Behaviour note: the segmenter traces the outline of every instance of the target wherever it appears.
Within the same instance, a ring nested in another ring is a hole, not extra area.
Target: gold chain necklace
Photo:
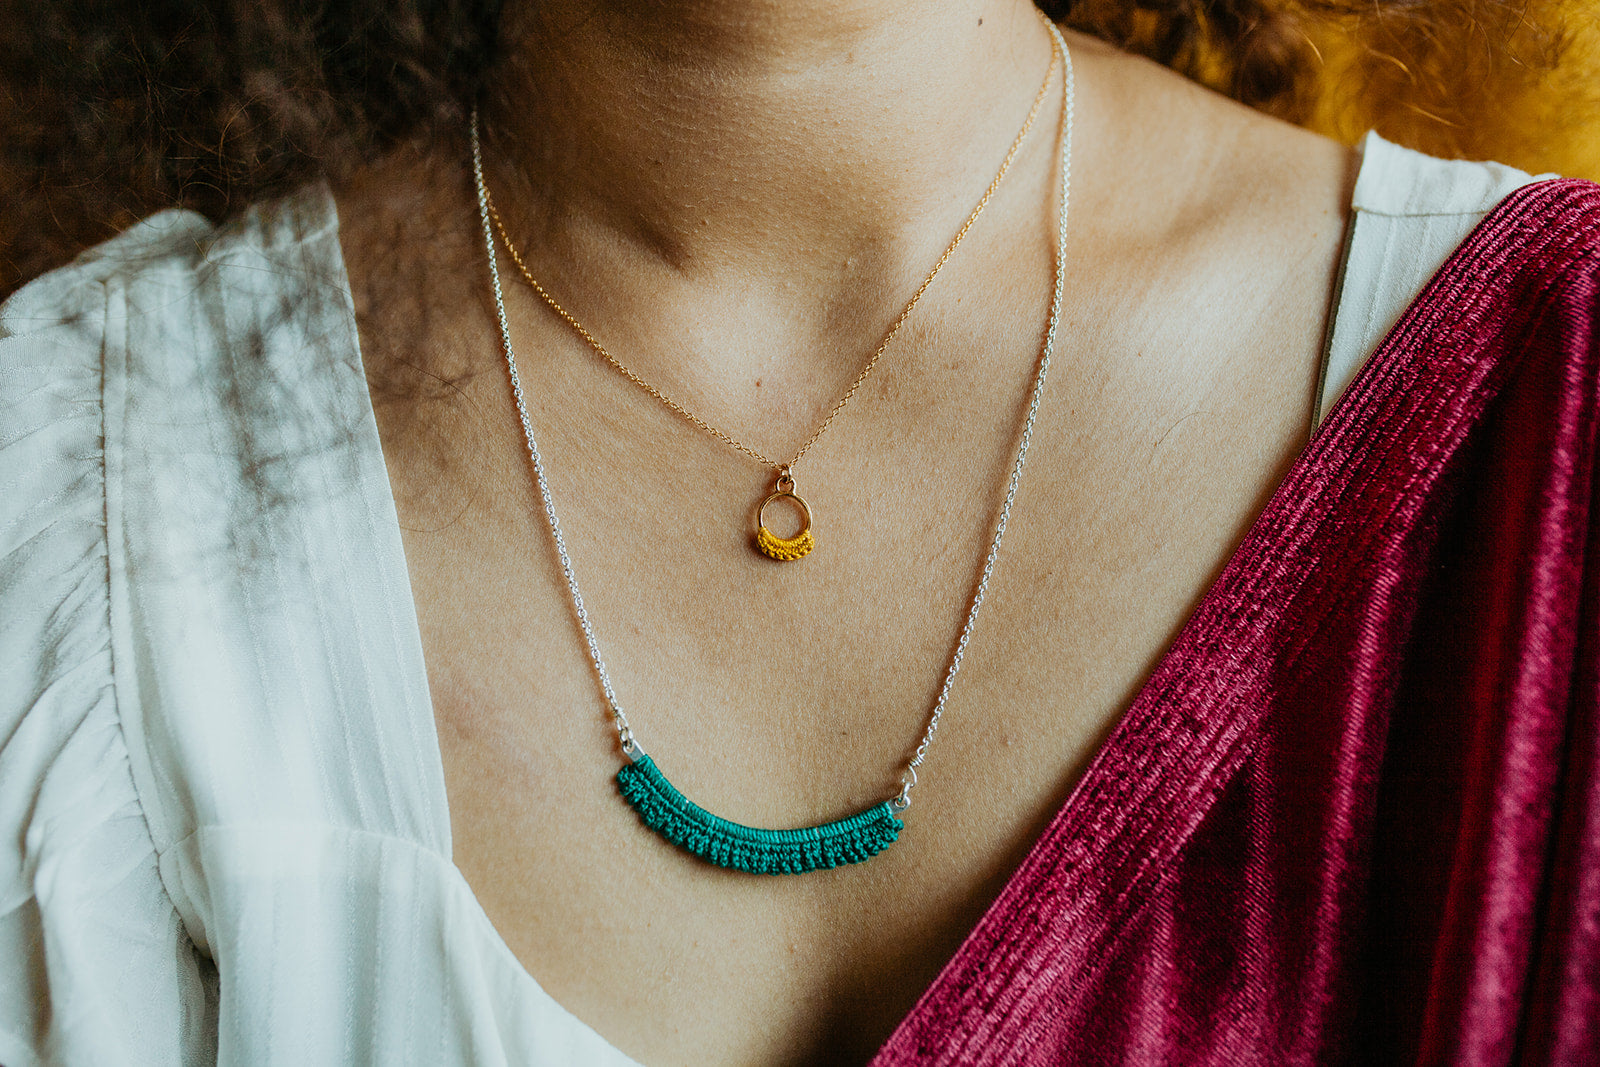
[[[994,177],[968,217],[888,329],[885,336],[844,394],[837,400],[823,420],[787,462],[775,460],[701,418],[620,361],[534,277],[515,245],[485,186],[483,190],[486,209],[505,248],[526,282],[593,350],[624,377],[697,428],[775,471],[774,487],[757,509],[754,545],[763,555],[778,561],[792,561],[807,555],[814,547],[811,507],[795,490],[793,470],[858,391],[933,282],[987,206],[1004,179],[1032,127],[1051,83],[1055,62],[1054,53],[1025,120]],[[799,510],[803,527],[791,537],[778,537],[763,524],[768,506],[785,500]]]
[[[1070,201],[1075,83],[1070,52],[1056,27],[1046,21],[1055,57],[1061,61],[1063,72],[1062,105],[1058,156],[1059,190],[1052,286],[1048,319],[1014,459],[981,571],[921,738],[902,773],[899,794],[855,814],[818,825],[784,829],[767,829],[734,823],[697,806],[678,790],[641,746],[618,699],[585,604],[557,514],[543,458],[537,445],[513,346],[489,210],[476,113],[471,126],[472,165],[491,289],[508,382],[526,445],[530,467],[577,622],[627,763],[615,776],[621,793],[646,826],[673,844],[715,865],[756,874],[795,874],[869,860],[899,837],[919,774],[927,758],[991,582],[1026,463],[1057,338],[1066,279],[1067,226]]]

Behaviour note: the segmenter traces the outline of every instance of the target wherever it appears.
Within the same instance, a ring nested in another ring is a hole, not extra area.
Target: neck
[[[1050,47],[1044,30],[1027,0],[719,0],[544,0],[507,11],[507,56],[483,101],[491,177],[509,223],[540,261],[562,274],[617,268],[616,257],[652,260],[681,277],[726,272],[814,283],[819,265],[848,263],[897,247],[908,265],[945,235],[991,178],[1047,67]]]

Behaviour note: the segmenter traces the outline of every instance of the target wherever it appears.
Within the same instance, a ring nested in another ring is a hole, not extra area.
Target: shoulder
[[[204,493],[221,502],[271,494],[264,481],[281,456],[347,440],[349,422],[363,420],[364,382],[332,195],[320,184],[259,205],[218,226],[193,213],[168,211],[145,220],[65,266],[26,285],[0,307],[0,409],[5,421],[6,468],[22,472],[26,491],[1,493],[0,510],[81,508],[116,535],[118,517],[133,520],[168,508],[171,517],[202,514],[193,504]]]
[[[326,288],[343,289],[343,272],[337,249],[337,220],[326,187],[311,186],[283,199],[258,205],[219,226],[192,212],[171,210],[152,215],[78,257],[74,262],[31,281],[0,305],[0,341],[13,371],[0,384],[8,401],[16,389],[15,364],[30,361],[25,352],[49,360],[52,377],[105,364],[104,345],[121,341],[162,339],[163,357],[174,360],[206,350],[205,341],[222,339],[207,328],[207,310],[264,300],[281,310],[286,300]]]
[[[220,227],[189,211],[156,214],[15,292],[0,309],[0,468],[12,473],[0,480],[0,552],[25,549],[26,532],[76,512],[102,533],[114,524],[120,502],[141,509],[166,488],[193,484],[196,455],[238,454],[238,436],[254,437],[239,416],[248,410],[268,419],[285,405],[284,378],[313,395],[322,389],[304,369],[323,355],[325,363],[359,366],[331,199],[324,187],[311,187],[283,200],[257,206]]]
[[[1596,186],[1586,182],[1560,179],[1550,174],[1533,175],[1498,163],[1433,158],[1387,142],[1371,132],[1362,141],[1363,164],[1352,195],[1352,227],[1346,250],[1345,290],[1364,287],[1379,293],[1377,300],[1395,314],[1370,316],[1392,322],[1406,303],[1432,281],[1434,289],[1446,283],[1441,268],[1455,261],[1453,276],[1481,279],[1483,291],[1512,295],[1508,273],[1548,272],[1558,259],[1578,265],[1592,257],[1596,228]]]
[[[1521,180],[1494,165],[1446,163],[1422,158],[1408,162],[1426,177],[1417,186],[1454,180],[1462,195],[1393,196],[1393,215],[1359,210],[1350,258],[1369,257],[1363,287],[1376,293],[1375,279],[1406,277],[1405,259],[1431,247],[1443,260],[1425,274],[1414,299],[1370,297],[1348,332],[1353,337],[1365,330],[1377,348],[1369,362],[1374,366],[1349,387],[1355,410],[1382,421],[1368,409],[1371,396],[1390,396],[1389,405],[1418,405],[1435,413],[1440,439],[1430,445],[1435,458],[1450,452],[1443,440],[1495,440],[1491,453],[1525,464],[1523,473],[1543,479],[1573,468],[1572,460],[1591,454],[1600,436],[1600,323],[1600,187],[1585,181],[1546,178]],[[1402,309],[1391,329],[1377,313],[1386,307]],[[1453,248],[1431,239],[1439,227],[1454,237]],[[1383,327],[1374,339],[1371,321]]]
[[[58,671],[110,690],[118,582],[159,583],[164,576],[139,565],[146,545],[193,546],[215,505],[257,496],[272,454],[286,443],[265,424],[347,385],[349,375],[308,373],[319,359],[332,366],[359,367],[328,194],[315,190],[258,208],[219,228],[196,214],[164,211],[18,290],[0,309],[0,608],[6,653],[0,663],[0,739],[54,688]]]
[[[91,329],[104,318],[105,286],[124,279],[192,272],[214,228],[203,216],[190,212],[172,210],[153,215],[77,257],[73,262],[28,282],[0,305],[0,338],[38,335],[72,326]]]
[[[1072,45],[1089,114],[1081,149],[1085,184],[1104,183],[1115,195],[1107,216],[1127,231],[1180,242],[1184,237],[1215,240],[1230,230],[1274,223],[1296,229],[1311,219],[1343,219],[1355,214],[1417,220],[1440,216],[1484,216],[1523,187],[1557,177],[1550,174],[1533,175],[1496,162],[1439,159],[1393,144],[1370,132],[1353,148],[1245,107],[1152,62],[1122,53],[1096,40],[1074,35]]]
[[[6,736],[4,717],[19,715],[50,688],[53,665],[93,658],[109,641],[104,624],[107,565],[105,546],[106,466],[117,450],[117,429],[107,421],[108,394],[124,385],[123,375],[110,369],[124,334],[126,288],[131,280],[191,276],[199,244],[212,229],[200,216],[172,211],[153,217],[83,255],[71,264],[30,282],[0,306],[0,476],[0,617],[7,619],[7,644],[16,656],[4,671],[13,705],[0,713],[0,737]]]
[[[1437,159],[1390,143],[1371,132],[1360,142],[1361,167],[1351,198],[1351,221],[1344,241],[1343,261],[1325,347],[1318,412],[1326,412],[1412,303],[1486,216],[1519,190],[1548,176],[1535,177],[1498,163]]]
[[[1363,144],[1366,158],[1353,198],[1355,220],[1349,274],[1357,270],[1354,260],[1363,255],[1391,263],[1419,259],[1425,268],[1419,301],[1435,307],[1451,306],[1456,323],[1470,310],[1532,325],[1532,319],[1559,305],[1565,315],[1582,319],[1593,329],[1593,302],[1600,283],[1600,184],[1547,174],[1533,175],[1496,163],[1439,160],[1387,143],[1370,133]]]
[[[181,448],[188,433],[225,450],[229,444],[204,428],[225,425],[254,405],[265,416],[281,405],[282,393],[266,381],[286,377],[314,395],[320,387],[304,369],[319,365],[360,366],[332,199],[325,186],[317,185],[252,208],[219,226],[194,213],[169,210],[146,219],[63,267],[28,283],[0,307],[0,408],[13,423],[83,419],[115,469],[161,449],[164,441]]]
[[[387,484],[369,403],[331,196],[320,186],[259,207],[218,227],[190,214],[159,215],[18,292],[0,312],[0,625],[0,745],[13,717],[39,716],[40,701],[62,671],[93,685],[114,705],[137,761],[159,759],[141,740],[221,729],[222,711],[247,705],[230,694],[245,691],[278,619],[310,604],[319,585],[303,578],[309,568],[388,525]],[[157,848],[165,848],[189,826],[172,790],[152,786],[143,793]],[[295,616],[301,633],[326,629]],[[72,714],[58,708],[47,717],[65,724]]]
[[[1523,184],[1500,200],[1463,244],[1460,254],[1478,256],[1485,262],[1516,266],[1521,272],[1550,283],[1561,281],[1575,285],[1592,302],[1597,294],[1595,280],[1600,274],[1600,184],[1574,179],[1544,178]]]
[[[1086,200],[1098,203],[1105,228],[1133,235],[1152,244],[1185,249],[1247,241],[1268,226],[1279,231],[1323,231],[1344,219],[1360,157],[1353,148],[1247,107],[1151,61],[1123,53],[1095,39],[1074,34],[1071,43],[1079,84],[1079,127],[1074,174],[1074,199],[1081,176]]]
[[[1542,364],[1538,352],[1554,357],[1552,385],[1594,393],[1600,380],[1600,198],[1600,185],[1573,179],[1550,179],[1527,183],[1505,196],[1478,222],[1420,298],[1435,308],[1449,308],[1442,334],[1489,337],[1517,352],[1516,366]]]
[[[117,1061],[135,1041],[156,1061],[200,1062],[208,1037],[184,1021],[199,1017],[204,997],[192,948],[161,882],[144,795],[140,793],[118,678],[112,586],[123,560],[114,549],[118,517],[115,467],[124,454],[117,420],[125,376],[110,369],[126,335],[128,293],[178,292],[192,280],[213,227],[195,215],[169,213],[155,217],[16,292],[0,311],[0,785],[0,934],[15,953],[0,953],[0,1058],[9,1063],[42,1062],[66,1048],[87,1062]],[[110,968],[127,979],[113,987],[101,981]]]
[[[1499,163],[1435,158],[1386,141],[1375,133],[1368,133],[1361,143],[1363,165],[1352,196],[1352,207],[1359,212],[1396,217],[1422,217],[1438,215],[1484,215],[1517,189],[1536,181],[1555,177],[1548,174],[1536,176]]]

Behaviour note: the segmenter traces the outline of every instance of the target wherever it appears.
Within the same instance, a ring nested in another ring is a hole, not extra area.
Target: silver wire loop
[[[917,775],[914,763],[908,765],[901,779],[901,789],[899,793],[891,802],[891,807],[897,814],[909,808],[911,802],[910,791],[917,783]]]

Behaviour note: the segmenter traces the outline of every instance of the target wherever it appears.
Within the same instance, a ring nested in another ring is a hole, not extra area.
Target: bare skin
[[[556,1000],[643,1064],[864,1064],[935,976],[1061,803],[1305,442],[1316,367],[1354,169],[1349,151],[1226,102],[1154,66],[1071,36],[1079,89],[1066,301],[1060,347],[1001,566],[900,842],[866,865],[798,877],[758,878],[716,870],[677,852],[641,828],[611,781],[620,760],[541,519],[499,359],[461,144],[400,153],[340,189],[341,232],[422,631],[451,811],[456,863],[511,951]],[[533,268],[614,351],[714,423],[773,453],[801,443],[854,373],[992,176],[1048,64],[1048,37],[1025,4],[967,2],[805,5],[684,0],[617,12],[548,6],[547,27],[510,26],[526,63],[511,65],[489,101],[491,183]],[[785,566],[751,552],[748,519],[771,474],[679,420],[605,366],[522,285],[507,281],[512,328],[567,537],[619,694],[644,742],[680,787],[706,807],[745,823],[778,826],[824,821],[887,797],[921,731],[981,564],[1040,346],[1051,282],[1055,92],[1011,176],[869,383],[796,473],[817,514],[817,552]]]

